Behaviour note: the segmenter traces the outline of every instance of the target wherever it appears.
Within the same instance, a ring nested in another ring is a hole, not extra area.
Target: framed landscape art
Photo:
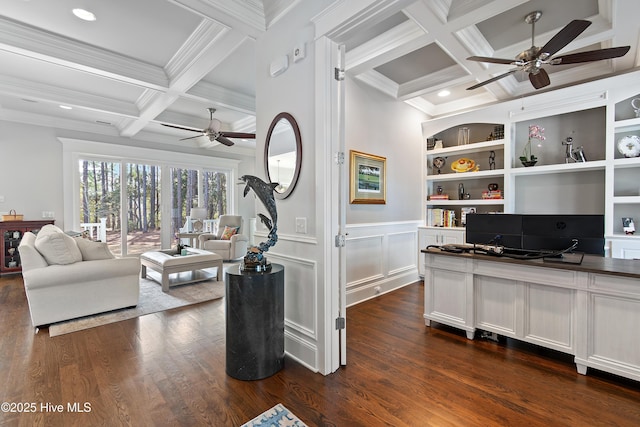
[[[360,152],[354,150],[350,150],[350,203],[355,204],[386,204],[386,158]]]

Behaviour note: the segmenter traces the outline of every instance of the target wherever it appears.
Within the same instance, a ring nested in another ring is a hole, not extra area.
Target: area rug
[[[293,414],[285,407],[281,404],[277,404],[277,405],[264,412],[252,420],[242,425],[242,427],[294,427],[308,427],[298,417]]]
[[[190,305],[206,301],[222,298],[224,294],[224,281],[209,280],[185,285],[171,287],[168,293],[162,292],[161,285],[154,281],[146,279],[140,279],[140,293],[139,304],[135,307],[112,311],[96,315],[79,318],[53,324],[49,326],[49,336],[52,337],[134,318],[153,313]]]

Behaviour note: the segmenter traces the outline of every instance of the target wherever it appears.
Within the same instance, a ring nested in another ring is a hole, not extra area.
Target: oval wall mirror
[[[283,199],[289,196],[295,187],[300,172],[302,156],[302,148],[300,131],[296,121],[291,114],[283,112],[275,117],[272,122],[268,131],[265,148],[264,163],[266,175],[269,182],[276,182],[280,184],[275,188],[275,196],[279,199]]]

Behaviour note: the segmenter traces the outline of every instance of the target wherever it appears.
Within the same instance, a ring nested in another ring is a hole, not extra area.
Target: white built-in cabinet
[[[449,228],[420,226],[422,227],[418,227],[418,238],[419,248],[423,249],[432,245],[439,246],[449,244],[461,244],[465,243],[465,229],[462,227],[455,227]],[[419,252],[419,257],[418,268],[420,277],[424,275],[424,258],[425,254]]]
[[[640,258],[640,158],[624,158],[617,150],[617,142],[626,135],[640,135],[640,121],[630,103],[640,96],[640,71],[631,73],[567,88],[541,93],[459,114],[432,119],[422,124],[424,140],[423,149],[423,217],[427,226],[427,210],[434,208],[454,209],[459,221],[462,207],[475,207],[477,212],[497,212],[527,214],[605,214],[606,255],[622,258]],[[536,166],[524,167],[519,160],[528,138],[529,125],[538,125],[544,128],[545,141],[532,140],[533,152],[538,158]],[[574,148],[582,146],[587,162],[566,161],[566,146],[561,143],[571,136]],[[455,172],[450,166],[462,158],[471,159],[479,167],[479,171]],[[490,184],[497,184],[503,192],[502,200],[486,200],[481,197]],[[622,217],[634,217],[638,231],[635,235],[625,235],[622,229]],[[465,127],[470,131],[469,144],[458,145],[458,130]],[[429,196],[436,193],[439,186],[450,200],[429,200]],[[442,148],[427,148],[427,138],[442,140]],[[446,158],[446,164],[439,171],[433,166],[435,157]],[[504,137],[495,140],[492,130],[503,125]],[[458,190],[461,183],[464,187],[466,195],[460,200]],[[490,169],[490,156],[494,166]],[[420,249],[425,247],[420,239]]]
[[[424,319],[427,326],[433,321],[464,330],[470,340],[477,329],[516,339],[572,355],[579,373],[586,374],[589,367],[640,381],[640,338],[636,332],[640,326],[640,288],[637,275],[622,275],[590,267],[583,270],[556,268],[549,263],[528,261],[524,264],[478,256],[429,253],[425,255]],[[620,272],[629,268],[630,261],[610,259],[605,261],[620,263]]]

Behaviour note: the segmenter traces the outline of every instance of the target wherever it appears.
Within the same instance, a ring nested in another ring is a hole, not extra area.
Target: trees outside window
[[[169,237],[166,241],[175,242],[175,234],[183,226],[193,207],[202,206],[207,208],[207,219],[215,219],[228,212],[228,172],[182,168],[138,163],[84,159],[79,159],[79,167],[80,219],[83,224],[99,224],[104,217],[106,228],[106,240],[111,250],[117,255],[141,253],[162,248],[163,218],[163,203],[170,203],[171,209],[164,212],[171,213],[170,218],[164,226]],[[162,189],[162,174],[164,170],[169,175],[170,189]],[[125,243],[122,242],[123,230],[126,230]]]

